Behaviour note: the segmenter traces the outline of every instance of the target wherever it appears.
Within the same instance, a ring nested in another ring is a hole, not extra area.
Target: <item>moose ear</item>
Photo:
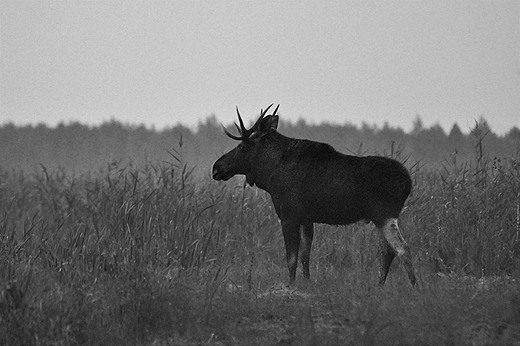
[[[261,126],[261,130],[264,132],[266,132],[272,130],[276,130],[278,126],[279,117],[276,115],[270,115],[266,117],[265,117]]]

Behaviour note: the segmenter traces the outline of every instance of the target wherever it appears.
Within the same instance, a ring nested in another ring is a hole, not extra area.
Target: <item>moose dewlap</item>
[[[402,236],[397,221],[405,201],[410,194],[412,183],[409,173],[403,165],[397,161],[389,158],[374,156],[360,157],[341,154],[328,144],[308,140],[289,138],[277,132],[278,121],[277,106],[272,114],[266,115],[272,104],[262,111],[259,118],[250,129],[246,129],[237,107],[239,125],[235,124],[240,135],[234,135],[223,129],[229,137],[240,142],[238,146],[218,159],[213,166],[213,179],[218,180],[227,180],[237,174],[244,174],[248,183],[266,191],[270,194],[277,214],[281,221],[285,245],[290,285],[295,280],[299,253],[303,269],[303,277],[309,278],[309,262],[315,223],[338,224],[348,224],[363,220],[371,221],[376,225],[380,238],[380,256],[381,262],[379,282],[380,287],[384,285],[391,263],[396,255],[401,258],[412,285],[416,284],[415,272],[411,262],[410,250]]]

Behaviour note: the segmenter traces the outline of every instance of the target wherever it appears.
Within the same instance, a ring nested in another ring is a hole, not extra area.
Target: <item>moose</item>
[[[412,286],[416,284],[415,271],[412,264],[410,250],[399,229],[398,218],[405,202],[411,191],[412,181],[409,172],[401,163],[393,159],[379,156],[353,156],[340,153],[328,144],[307,140],[287,137],[277,132],[279,118],[277,114],[279,104],[271,115],[266,115],[272,105],[261,111],[260,116],[250,129],[246,129],[238,109],[236,109],[240,126],[234,123],[240,135],[233,135],[223,127],[225,134],[234,140],[240,141],[237,147],[222,156],[214,163],[212,173],[213,179],[226,181],[238,174],[245,175],[248,184],[269,192],[281,224],[285,244],[290,286],[295,281],[299,254],[303,269],[303,278],[310,279],[309,269],[311,248],[314,231],[314,223],[322,223],[334,225],[344,225],[363,220],[375,223],[379,236],[380,269],[379,276],[379,287],[384,286],[390,266],[396,255],[402,260]]]

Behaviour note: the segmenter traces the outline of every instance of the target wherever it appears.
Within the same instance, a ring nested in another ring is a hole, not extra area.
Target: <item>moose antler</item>
[[[276,114],[278,110],[280,105],[278,104],[273,113],[272,116],[278,116]]]
[[[234,135],[229,132],[224,128],[223,129],[226,135],[231,138],[235,140],[242,140],[240,141],[246,140],[257,130],[266,114],[269,109],[273,104],[270,104],[265,110],[261,110],[261,113],[259,118],[255,123],[250,129],[246,129],[237,106],[236,109],[239,121],[240,126],[235,123],[234,122],[235,126],[239,132],[239,136]],[[273,114],[274,116],[278,109],[279,105],[278,106]]]

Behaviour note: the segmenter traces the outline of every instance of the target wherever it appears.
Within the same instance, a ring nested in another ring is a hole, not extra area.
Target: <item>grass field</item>
[[[311,260],[311,282],[305,282],[299,274],[294,288],[284,286],[288,279],[281,229],[268,195],[259,189],[245,187],[242,178],[235,178],[226,183],[212,181],[209,177],[193,177],[185,165],[161,163],[122,166],[113,162],[102,172],[71,176],[61,171],[49,172],[43,167],[35,173],[0,172],[0,345],[520,345],[520,161],[489,159],[481,155],[475,161],[461,164],[451,157],[442,170],[428,171],[407,162],[414,180],[414,189],[402,214],[401,223],[404,235],[412,249],[419,282],[417,290],[411,287],[398,260],[393,266],[384,290],[377,289],[377,238],[372,225],[362,223],[340,227],[317,225]]]

